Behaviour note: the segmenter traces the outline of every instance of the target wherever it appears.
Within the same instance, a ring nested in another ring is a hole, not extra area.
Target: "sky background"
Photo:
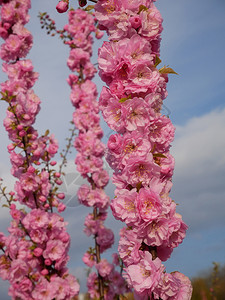
[[[172,254],[171,258],[165,264],[168,272],[177,270],[190,277],[199,275],[212,266],[212,261],[225,264],[225,107],[225,0],[219,0],[169,0],[157,0],[156,5],[160,11],[164,20],[161,47],[161,54],[162,64],[170,65],[180,76],[170,75],[168,86],[168,96],[165,102],[164,113],[170,113],[170,117],[176,128],[176,134],[171,150],[176,162],[171,196],[178,204],[177,209],[189,227],[185,240]],[[53,38],[46,35],[45,31],[41,30],[37,16],[39,11],[47,11],[61,29],[67,21],[67,15],[58,15],[55,9],[58,0],[32,0],[31,19],[28,27],[34,35],[34,45],[29,56],[33,62],[35,71],[40,72],[40,77],[35,86],[35,91],[42,101],[41,110],[37,117],[35,125],[41,135],[47,129],[54,133],[59,142],[61,151],[65,146],[73,110],[69,97],[70,89],[66,81],[69,71],[66,65],[69,50],[57,37]],[[83,232],[83,221],[89,209],[78,205],[75,195],[78,185],[83,181],[78,178],[73,161],[76,154],[75,151],[69,156],[68,175],[62,188],[67,193],[66,203],[68,208],[63,215],[69,223],[68,227],[72,240],[70,252],[71,258],[69,265],[71,272],[79,278],[82,284],[82,291],[85,290],[85,278],[84,265],[81,259],[84,252],[93,244],[93,240],[85,236]],[[8,141],[2,122],[5,116],[6,104],[1,102],[0,116],[1,120],[0,129],[0,177],[4,177],[6,185],[13,187],[13,179],[10,173],[10,167],[9,157],[6,149]],[[112,253],[116,251],[118,242],[118,233],[121,223],[115,220],[110,215],[106,225],[114,230],[116,242],[114,248],[106,253],[105,257],[110,257]],[[10,219],[6,208],[0,208],[0,231],[6,232],[9,225]],[[7,293],[7,282],[0,281],[0,294],[2,300],[10,299]],[[105,134],[104,143],[112,132],[102,120],[102,124]],[[93,62],[97,62],[97,50],[103,41],[99,41],[95,44]],[[109,196],[113,197],[114,187],[111,183],[106,190]],[[5,76],[0,70],[0,82],[6,80]],[[102,84],[99,79],[95,79],[100,92]],[[76,0],[70,0],[72,5]]]

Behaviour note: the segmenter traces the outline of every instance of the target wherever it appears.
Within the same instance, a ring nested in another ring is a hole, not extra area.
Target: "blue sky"
[[[184,221],[188,224],[189,228],[185,241],[174,252],[166,264],[168,272],[178,270],[191,277],[211,267],[213,261],[225,264],[225,133],[225,78],[224,74],[225,66],[225,2],[221,0],[188,0],[157,0],[156,5],[160,11],[164,20],[164,30],[162,35],[161,54],[162,63],[171,66],[180,76],[171,75],[168,85],[168,96],[164,103],[170,112],[170,117],[177,129],[175,139],[171,151],[175,158],[176,163],[171,196],[178,204],[177,211],[182,214]],[[58,15],[55,10],[56,0],[32,1],[31,20],[28,26],[34,36],[34,44],[30,56],[33,61],[35,69],[41,75],[35,86],[35,90],[42,102],[42,108],[37,118],[35,126],[41,134],[48,128],[54,133],[59,142],[61,150],[65,145],[65,138],[68,134],[69,122],[72,118],[72,107],[69,100],[70,89],[66,82],[69,71],[66,65],[66,61],[69,51],[60,41],[57,37],[53,38],[48,36],[41,30],[37,16],[39,11],[47,11],[61,28],[67,21],[66,15]],[[72,236],[70,269],[83,283],[85,275],[83,270],[84,266],[81,262],[82,253],[91,245],[93,239],[85,237],[82,231],[84,218],[87,213],[87,209],[77,205],[75,199],[68,203],[69,208],[64,214],[65,219],[69,222],[68,229]],[[0,134],[1,140],[0,177],[4,177],[8,185],[12,185],[13,180],[10,174],[10,165],[6,149],[8,140],[1,122]],[[5,232],[10,220],[7,216],[6,210],[2,208],[0,212],[0,230]],[[114,229],[118,243],[118,230],[122,225],[110,217],[107,225]],[[5,282],[0,281],[1,300],[9,299]],[[70,156],[71,162],[67,171],[72,174],[76,173],[73,161],[75,153]],[[0,119],[4,119],[6,105],[1,102]],[[95,55],[93,61],[97,61],[97,48],[102,44],[101,40],[94,48]],[[110,131],[102,120],[105,135],[109,137]],[[113,196],[113,186],[109,185],[107,189],[108,194]],[[0,82],[5,80],[4,74],[0,71]],[[96,79],[99,91],[102,89],[100,80]],[[105,256],[111,256],[110,250]],[[72,185],[72,192],[77,189]],[[71,187],[65,187],[68,192]]]

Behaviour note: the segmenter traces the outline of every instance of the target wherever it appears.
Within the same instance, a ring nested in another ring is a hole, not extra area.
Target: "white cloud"
[[[173,198],[179,203],[178,210],[182,213],[184,218],[190,226],[190,230],[196,230],[210,226],[217,226],[221,224],[225,225],[224,219],[225,207],[225,191],[224,187],[225,173],[225,134],[224,130],[225,126],[225,109],[221,110],[215,110],[205,115],[198,118],[192,118],[186,125],[177,127],[177,133],[171,151],[175,158],[176,163],[175,168],[175,173],[173,177],[174,186],[172,190]]]

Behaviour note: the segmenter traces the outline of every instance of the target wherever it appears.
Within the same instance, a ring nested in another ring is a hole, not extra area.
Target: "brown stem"
[[[3,197],[5,198],[9,205],[10,205],[10,201],[7,195],[1,185],[0,183],[0,190],[2,194]]]
[[[104,285],[103,278],[99,273],[98,271],[98,280],[99,290],[100,300],[104,299]],[[96,259],[96,260],[98,264],[101,260],[100,251],[100,246],[97,242],[97,235],[95,235],[95,243]],[[97,207],[94,207],[93,211],[94,219],[95,220],[97,220],[98,214]]]
[[[62,157],[63,159],[59,167],[59,171],[57,172],[62,173],[63,166],[66,164],[67,160],[67,158],[66,158],[68,154],[70,151],[70,149],[72,145],[74,136],[75,136],[76,127],[74,125],[73,129],[70,129],[71,133],[70,137],[67,139],[68,143],[66,146],[65,152],[63,156]],[[72,124],[73,124],[73,121],[69,122]]]

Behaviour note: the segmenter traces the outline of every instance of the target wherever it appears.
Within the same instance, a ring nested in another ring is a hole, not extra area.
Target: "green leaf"
[[[9,205],[5,204],[3,204],[2,207],[10,208],[9,207]]]
[[[166,156],[161,153],[155,153],[154,152],[153,157],[166,158],[168,158]]]
[[[148,11],[148,8],[146,6],[142,5],[140,5],[139,8],[138,14],[142,13],[140,12],[143,11]]]
[[[92,11],[90,10],[94,9],[94,5],[89,5],[83,10],[88,11]]]
[[[154,65],[155,67],[159,65],[161,63],[161,59],[156,55],[155,60],[155,64]]]
[[[127,97],[121,98],[119,101],[119,103],[122,103],[130,99],[131,99],[131,95],[130,95]]]
[[[45,131],[45,135],[43,136],[48,136],[50,132],[48,129]]]
[[[160,73],[163,74],[174,74],[178,75],[178,73],[177,73],[171,68],[167,66],[165,66],[160,69],[159,70]]]
[[[142,182],[138,182],[140,183],[137,183],[136,187],[138,192],[140,191],[138,190],[140,190],[142,186]]]

